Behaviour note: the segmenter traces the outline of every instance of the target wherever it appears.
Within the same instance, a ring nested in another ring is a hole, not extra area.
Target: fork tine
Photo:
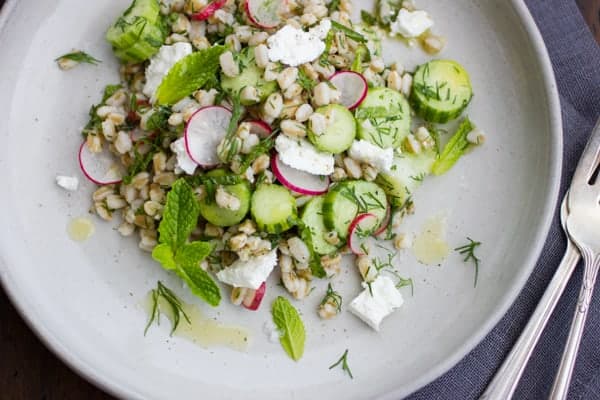
[[[577,168],[573,177],[572,186],[579,185],[587,185],[590,179],[598,167],[600,160],[600,119],[599,119],[582,154],[582,156],[578,164]]]

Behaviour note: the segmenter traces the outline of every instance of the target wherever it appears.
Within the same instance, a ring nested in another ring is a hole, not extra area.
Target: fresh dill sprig
[[[462,262],[468,262],[469,260],[473,261],[475,267],[474,286],[476,288],[478,277],[479,266],[480,258],[476,257],[474,253],[476,248],[481,245],[481,242],[475,241],[468,237],[467,238],[469,243],[465,245],[458,247],[454,249],[456,251],[460,254],[465,256]]]
[[[339,360],[328,368],[331,370],[341,364],[342,366],[342,370],[346,372],[350,377],[353,380],[353,376],[347,361],[348,352],[347,348]]]
[[[340,313],[342,306],[342,298],[340,294],[334,290],[331,284],[332,283],[328,283],[327,291],[325,295],[320,304],[321,306],[327,304],[325,303],[331,302],[336,306],[336,310]]]
[[[54,60],[58,62],[61,60],[70,60],[79,63],[86,63],[96,65],[101,62],[101,61],[86,53],[82,51],[77,51],[75,52],[67,53]]]
[[[241,106],[239,93],[231,96],[232,104],[232,116],[228,126],[227,132],[218,153],[219,159],[225,163],[229,163],[237,153],[239,149],[239,143],[235,140],[236,136],[237,127],[243,113],[243,107]]]
[[[192,324],[188,316],[183,309],[181,301],[175,294],[160,281],[158,281],[157,288],[151,291],[152,301],[152,307],[150,317],[144,331],[145,336],[152,323],[156,320],[158,325],[160,322],[160,300],[161,298],[165,300],[171,309],[173,316],[172,328],[170,334],[171,336],[173,334],[179,325],[182,316],[188,324]]]

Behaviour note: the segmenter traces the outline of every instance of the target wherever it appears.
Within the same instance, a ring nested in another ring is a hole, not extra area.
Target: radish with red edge
[[[329,78],[330,82],[341,92],[341,96],[340,103],[349,109],[352,110],[359,106],[366,97],[368,89],[368,85],[366,79],[359,73],[352,71],[342,71],[334,74]]]
[[[368,213],[364,213],[356,216],[356,217],[351,223],[348,231],[349,235],[348,240],[348,245],[351,251],[356,255],[366,255],[368,251],[367,243],[378,223],[378,219],[374,214]]]
[[[198,12],[191,15],[191,19],[198,21],[203,21],[209,18],[214,15],[216,11],[220,9],[226,4],[227,0],[215,0],[210,3],[204,7]]]
[[[247,293],[242,303],[242,304],[246,309],[254,311],[258,309],[261,303],[266,291],[266,284],[264,281],[259,288],[255,290],[251,290],[251,291]]]
[[[391,220],[391,207],[388,205],[386,209],[386,213],[381,223],[379,228],[372,234],[375,236],[377,236],[381,234],[386,231],[387,227]]]
[[[205,167],[214,166],[220,163],[217,152],[217,147],[225,137],[227,133],[228,126],[232,116],[232,112],[227,108],[220,106],[209,106],[200,109],[194,113],[187,123],[184,134],[186,150],[191,159],[198,164]]]
[[[117,184],[121,182],[124,172],[122,168],[115,158],[108,149],[108,146],[103,146],[102,151],[97,153],[91,152],[85,141],[84,141],[80,147],[78,158],[81,169],[83,173],[89,180],[98,185],[102,185]]]
[[[279,15],[279,10],[283,2],[282,0],[246,0],[244,5],[247,16],[252,23],[257,26],[264,29],[269,29],[277,27],[281,22],[281,18]]]
[[[250,132],[251,134],[255,134],[261,138],[262,139],[263,139],[271,135],[272,131],[272,129],[269,124],[263,121],[259,120],[258,120],[247,121],[250,125]]]
[[[318,195],[326,193],[328,190],[330,181],[328,176],[324,176],[314,175],[291,167],[282,162],[277,154],[274,154],[271,159],[271,164],[272,172],[280,183],[294,192],[304,195]]]

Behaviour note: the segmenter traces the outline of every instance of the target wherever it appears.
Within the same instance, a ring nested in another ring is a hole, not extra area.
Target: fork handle
[[[567,399],[568,390],[574,367],[589,308],[593,293],[594,283],[595,283],[600,265],[600,257],[594,257],[590,252],[585,249],[580,249],[585,263],[584,275],[578,301],[569,334],[550,396],[551,400],[562,400]]]
[[[565,254],[552,279],[525,328],[509,354],[479,400],[505,400],[511,398],[532,352],[535,347],[544,328],[567,284],[580,258],[579,253],[572,242],[568,239]]]

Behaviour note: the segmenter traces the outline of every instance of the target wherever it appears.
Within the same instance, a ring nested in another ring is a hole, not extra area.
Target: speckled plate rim
[[[549,183],[538,236],[535,238],[528,256],[523,262],[523,267],[509,293],[479,329],[471,335],[469,339],[449,357],[413,382],[411,387],[398,388],[382,396],[382,399],[397,399],[414,392],[438,378],[452,368],[481,342],[506,313],[524,287],[534,267],[544,245],[552,222],[559,192],[562,167],[562,157],[563,141],[561,107],[554,73],[545,43],[529,10],[523,0],[510,0],[531,42],[543,79],[549,118],[551,150],[550,159]],[[13,291],[7,277],[1,272],[7,269],[4,257],[0,253],[0,282],[12,303],[29,327],[44,344],[48,348],[79,375],[108,393],[120,398],[141,398],[139,393],[132,388],[110,380],[96,372],[92,363],[69,350],[57,336],[52,334],[43,323],[27,305],[26,299]],[[17,0],[6,0],[0,11],[0,35],[17,4]]]

